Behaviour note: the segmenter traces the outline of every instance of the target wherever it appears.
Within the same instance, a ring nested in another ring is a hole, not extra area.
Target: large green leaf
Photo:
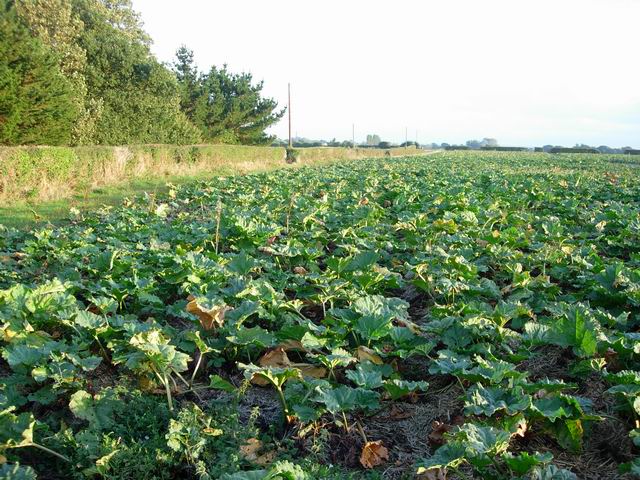
[[[454,441],[450,441],[436,450],[435,454],[427,459],[423,459],[418,462],[417,474],[425,474],[429,469],[447,468],[451,467],[455,468],[462,464],[465,460],[466,450],[465,446],[460,442]]]
[[[531,404],[531,397],[525,394],[522,387],[507,388],[493,387],[485,388],[482,384],[478,384],[467,392],[467,399],[465,402],[465,412],[469,414],[491,416],[500,411],[504,411],[507,415],[511,415],[529,408]]]
[[[390,396],[392,400],[396,400],[417,391],[425,391],[428,389],[429,383],[425,381],[410,381],[394,379],[384,381],[384,388]]]
[[[108,391],[103,391],[100,395],[93,396],[84,390],[80,390],[71,395],[69,404],[69,408],[74,415],[79,418],[88,422],[92,428],[99,430],[106,429],[113,425],[113,412],[120,400],[116,398]]]
[[[345,373],[347,377],[358,386],[367,389],[374,389],[382,386],[383,384],[381,372],[362,368],[362,366],[358,365],[355,370],[350,370]]]
[[[552,324],[550,334],[551,341],[559,345],[572,348],[575,354],[581,357],[591,357],[597,352],[598,334],[600,327],[595,320],[588,315],[583,308],[574,306],[567,309],[566,313]]]

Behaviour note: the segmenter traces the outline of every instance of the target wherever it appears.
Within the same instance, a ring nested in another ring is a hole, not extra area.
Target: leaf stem
[[[216,222],[215,245],[215,250],[216,256],[219,252],[220,227],[221,220],[222,208],[222,204],[221,200],[218,200],[217,204],[216,213]]]
[[[154,368],[156,367],[151,366],[152,371],[153,371],[162,383],[164,384],[166,393],[168,406],[170,411],[173,411],[173,405],[170,388],[168,379],[167,379],[166,375],[162,375]]]
[[[33,442],[22,445],[12,448],[16,448],[29,447],[29,446],[37,448],[57,457],[71,464],[71,460],[67,457],[52,450],[42,445]]]
[[[185,385],[189,390],[187,391],[191,391],[198,399],[198,400],[202,402],[202,398],[199,395],[192,387],[190,383],[186,381],[180,373],[174,370],[173,373],[175,373],[178,377]]]
[[[366,435],[360,423],[358,422],[356,422],[356,426],[359,432],[363,439],[365,444],[368,443],[368,440]]]
[[[346,415],[344,411],[341,411],[345,427],[345,430],[348,435],[350,432],[350,427],[346,417]]]
[[[202,352],[199,352],[198,360],[197,361],[191,376],[189,384],[190,389],[193,384],[196,375],[201,363],[203,355]]]

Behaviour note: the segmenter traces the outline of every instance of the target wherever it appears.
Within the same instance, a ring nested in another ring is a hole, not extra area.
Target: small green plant
[[[175,387],[174,374],[190,390],[190,384],[180,374],[188,369],[189,355],[177,350],[175,346],[169,344],[170,340],[158,329],[154,329],[134,334],[130,339],[127,345],[122,345],[122,349],[118,355],[114,355],[113,360],[115,364],[122,363],[130,369],[143,374],[153,374],[161,383],[165,389],[169,409],[173,411],[172,391],[172,383]]]
[[[29,447],[37,448],[66,462],[70,462],[69,458],[46,447],[34,441],[34,429],[37,423],[34,417],[31,413],[23,413],[16,415],[12,413],[12,409],[7,409],[0,412],[0,456],[3,456],[8,450]]]

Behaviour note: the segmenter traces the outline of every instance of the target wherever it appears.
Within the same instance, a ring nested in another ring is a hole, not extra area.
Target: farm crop
[[[448,152],[426,157],[358,161],[329,166],[223,178],[171,190],[166,197],[145,196],[86,216],[76,211],[66,225],[25,232],[0,228],[0,474],[8,478],[283,478],[460,478],[521,479],[629,478],[640,473],[640,165],[622,157],[481,152]]]

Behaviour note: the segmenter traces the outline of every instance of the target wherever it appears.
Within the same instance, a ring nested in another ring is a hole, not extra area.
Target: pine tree
[[[47,144],[56,145],[69,143],[74,122],[77,116],[77,105],[74,101],[72,85],[60,70],[58,59],[38,38],[33,37],[17,14],[13,0],[0,0],[0,90],[0,144],[10,145],[19,144]]]
[[[200,130],[207,142],[237,144],[269,144],[275,138],[266,134],[265,130],[279,120],[285,113],[284,109],[277,111],[277,103],[274,99],[261,97],[263,82],[254,84],[250,73],[234,74],[228,71],[226,65],[221,69],[214,67],[206,74],[200,74],[194,63],[193,52],[183,46],[176,53],[177,61],[172,65],[181,87],[181,108]]]

